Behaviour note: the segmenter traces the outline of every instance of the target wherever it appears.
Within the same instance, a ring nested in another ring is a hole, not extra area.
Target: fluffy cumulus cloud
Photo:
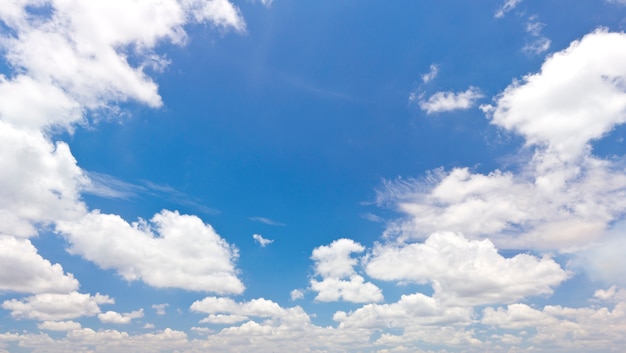
[[[134,319],[143,317],[143,309],[138,310],[127,313],[120,313],[113,311],[106,311],[108,312],[98,314],[98,318],[101,322],[105,323],[114,324],[128,324]]]
[[[511,258],[503,258],[489,240],[471,241],[458,234],[446,232],[432,234],[424,243],[399,245],[393,244],[379,245],[375,247],[366,264],[366,271],[371,277],[384,280],[412,282],[432,285],[437,299],[459,305],[482,305],[492,303],[509,303],[531,295],[552,294],[553,288],[568,278],[568,273],[549,257],[538,258],[525,254],[519,254]]]
[[[4,120],[38,129],[55,125],[67,127],[82,119],[81,110],[105,108],[110,102],[119,102],[131,99],[156,107],[162,105],[156,84],[143,72],[146,67],[163,65],[165,60],[151,51],[159,41],[167,40],[176,43],[182,43],[187,39],[183,26],[190,21],[211,23],[220,28],[244,31],[246,26],[236,7],[226,0],[135,1],[131,2],[115,1],[92,1],[88,2],[51,0],[47,1],[23,1],[6,3],[0,15],[0,20],[13,31],[0,42],[4,48],[9,63],[24,74],[0,81],[0,96],[2,101],[13,101],[0,109],[0,115]],[[128,62],[129,53],[139,59],[140,64],[135,66]],[[35,11],[46,8],[50,11]]]
[[[37,250],[28,239],[21,239],[9,236],[0,235],[0,268],[3,269],[0,273],[0,291],[4,292],[9,291],[13,292],[32,293],[66,293],[78,289],[79,284],[72,274],[66,274],[60,264],[52,264],[38,254]]]
[[[539,73],[529,75],[509,86],[497,97],[495,107],[490,115],[493,124],[518,133],[525,138],[527,145],[540,145],[555,151],[563,158],[574,158],[584,153],[590,141],[601,137],[617,125],[626,121],[626,48],[626,35],[598,30],[571,44],[567,49],[556,53],[545,61]]]
[[[626,304],[622,302],[617,304],[612,308],[605,307],[597,308],[573,308],[547,305],[541,310],[535,309],[525,304],[516,304],[510,305],[505,308],[488,308],[484,310],[481,322],[486,325],[506,329],[535,329],[537,333],[524,338],[529,344],[542,345],[560,342],[561,349],[579,350],[610,351],[619,346],[623,346],[626,341],[621,333],[626,323]]]
[[[85,316],[94,316],[100,313],[100,304],[114,304],[114,300],[105,295],[96,294],[95,296],[76,292],[71,292],[67,294],[51,294],[47,293],[34,295],[20,300],[13,299],[3,302],[2,307],[7,310],[11,310],[11,317],[18,319],[30,319],[44,321],[55,321],[79,318]]]
[[[261,298],[252,300],[247,302],[237,302],[229,298],[219,297],[207,297],[202,300],[194,302],[189,309],[194,312],[209,314],[208,316],[200,321],[201,323],[220,324],[233,324],[243,322],[249,322],[249,325],[254,325],[254,319],[262,319],[266,320],[263,324],[280,325],[286,324],[293,325],[306,325],[310,323],[310,319],[303,309],[297,306],[292,308],[285,309],[273,301]]]
[[[466,91],[460,92],[454,92],[448,91],[442,92],[438,92],[432,95],[427,100],[419,96],[419,107],[428,114],[453,111],[456,110],[465,110],[474,106],[476,101],[484,96],[478,88],[474,87],[469,87]],[[413,100],[418,99],[415,97],[409,100]]]
[[[36,235],[38,226],[47,225],[56,220],[76,219],[84,214],[85,206],[80,200],[79,192],[81,187],[89,182],[78,166],[67,144],[61,142],[51,143],[43,133],[19,128],[0,120],[0,169],[11,173],[0,173],[0,184],[2,188],[0,195],[0,233],[22,237]],[[12,99],[6,98],[0,101],[12,101]]]
[[[350,239],[341,238],[326,246],[320,246],[314,250],[311,257],[315,262],[315,274],[323,278],[321,281],[314,279],[311,280],[311,289],[317,293],[316,300],[325,302],[342,300],[352,302],[377,302],[383,300],[382,291],[376,286],[369,282],[365,282],[364,278],[356,273],[354,267],[357,263],[357,259],[351,256],[352,253],[362,253],[365,249],[362,245]]]
[[[626,209],[626,176],[623,172],[623,161],[602,159],[592,154],[590,144],[624,121],[626,114],[626,94],[623,83],[626,73],[626,45],[626,35],[599,30],[588,35],[547,59],[539,73],[529,75],[507,87],[495,100],[494,106],[482,106],[493,124],[521,135],[526,140],[526,153],[522,153],[515,171],[494,171],[488,174],[474,174],[467,168],[455,168],[450,171],[436,170],[421,180],[390,182],[381,193],[378,201],[385,202],[390,200],[409,217],[389,225],[387,235],[410,239],[423,239],[432,233],[441,230],[459,231],[471,237],[489,237],[499,246],[516,248],[563,249],[575,250],[597,239]]]
[[[38,324],[37,326],[40,330],[53,331],[68,331],[77,330],[82,328],[80,323],[73,321],[45,321]]]
[[[217,234],[211,226],[206,224],[198,217],[165,210],[155,215],[149,222],[141,220],[130,224],[117,215],[103,214],[94,211],[76,222],[60,222],[56,228],[65,235],[70,243],[69,251],[95,263],[105,269],[114,269],[127,281],[140,280],[158,288],[171,287],[227,294],[240,294],[245,288],[238,278],[234,263],[238,255],[237,249],[229,244]]]
[[[340,323],[339,328],[377,328],[381,329],[393,327],[398,328],[403,328],[419,326],[428,326],[454,323],[457,325],[467,325],[471,323],[471,317],[472,311],[470,308],[445,305],[433,298],[420,293],[403,295],[398,302],[390,304],[368,304],[350,313],[339,311],[334,314],[333,319]]]

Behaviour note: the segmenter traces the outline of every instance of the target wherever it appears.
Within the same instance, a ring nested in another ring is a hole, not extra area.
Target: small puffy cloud
[[[252,236],[255,242],[257,242],[261,247],[265,247],[270,244],[274,242],[274,240],[272,240],[264,238],[259,234],[253,234],[253,236]]]
[[[439,71],[439,67],[436,65],[431,63],[429,72],[424,74],[421,76],[423,83],[428,83],[437,77]]]
[[[191,327],[191,330],[199,334],[201,334],[206,335],[215,332],[209,328],[205,327]]]
[[[456,110],[466,110],[474,106],[476,101],[484,96],[477,87],[469,87],[465,92],[454,92],[448,91],[435,93],[426,100],[420,97],[419,104],[420,108],[428,114],[453,111]]]
[[[165,309],[170,305],[166,303],[162,303],[164,304],[156,304],[152,305],[152,308],[156,311],[157,315],[164,315],[166,314]]]
[[[290,292],[290,297],[292,301],[298,300],[304,298],[304,293],[302,290],[298,289],[295,289]]]
[[[143,309],[138,310],[127,313],[120,313],[113,311],[106,311],[108,312],[98,314],[98,318],[102,323],[117,324],[128,324],[134,319],[143,317]]]
[[[0,291],[7,291],[27,293],[66,293],[78,289],[79,284],[72,274],[65,274],[60,264],[52,264],[38,254],[37,250],[28,239],[20,239],[8,236],[4,236],[0,234]]]
[[[70,242],[69,251],[95,263],[105,269],[114,269],[127,281],[142,280],[148,284],[160,288],[170,287],[198,291],[240,294],[245,288],[238,278],[234,263],[238,255],[237,249],[229,244],[217,234],[211,226],[206,224],[199,217],[164,210],[153,217],[149,223],[142,220],[130,224],[118,216],[93,212],[76,222],[62,222],[57,225],[57,230],[63,233]]]
[[[97,294],[93,296],[76,292],[72,292],[67,294],[53,294],[47,293],[34,295],[21,300],[12,299],[3,302],[2,307],[7,310],[11,311],[11,317],[18,319],[31,319],[45,321],[55,321],[72,319],[84,316],[95,316],[101,312],[99,305],[106,304],[113,304],[114,300],[105,295]]]
[[[323,277],[335,277],[339,278],[355,274],[354,267],[357,263],[357,259],[351,257],[351,253],[362,253],[365,249],[362,245],[350,239],[343,238],[334,241],[329,245],[325,246],[321,246],[313,250],[311,258],[315,261],[315,273]]]
[[[311,289],[319,293],[314,300],[321,301],[337,301],[341,300],[360,303],[365,302],[378,302],[383,300],[382,291],[372,283],[364,281],[363,277],[356,274],[354,267],[358,261],[350,255],[353,253],[362,253],[365,249],[362,245],[350,239],[343,238],[334,241],[329,246],[321,246],[313,250],[311,258],[315,261],[315,271],[316,275],[321,276],[322,280],[311,279]]]
[[[37,326],[40,330],[53,331],[69,331],[81,329],[81,324],[77,322],[71,321],[45,321],[38,324]]]
[[[595,301],[612,302],[626,302],[626,289],[617,287],[616,285],[612,285],[611,287],[605,290],[601,289],[595,290],[593,297]]]
[[[432,285],[437,299],[458,305],[479,305],[491,303],[506,303],[515,301],[526,297],[552,293],[554,287],[566,280],[570,275],[549,257],[538,258],[525,254],[519,254],[511,258],[505,258],[498,253],[494,245],[488,240],[468,240],[459,234],[448,232],[440,232],[432,235],[423,243],[378,245],[374,248],[365,265],[367,274],[374,278],[390,281],[411,282]]]

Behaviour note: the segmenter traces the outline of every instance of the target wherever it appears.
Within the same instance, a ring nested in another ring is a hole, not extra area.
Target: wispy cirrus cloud
[[[248,219],[255,222],[259,222],[268,225],[274,226],[278,226],[282,227],[287,225],[286,224],[281,222],[276,221],[269,218],[258,216],[252,216],[254,217],[249,217]]]
[[[499,9],[495,12],[494,17],[499,18],[501,18],[505,16],[505,14],[516,8],[523,0],[505,0],[504,2]]]

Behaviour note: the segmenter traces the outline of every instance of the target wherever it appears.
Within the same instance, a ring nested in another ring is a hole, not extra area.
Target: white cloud
[[[526,76],[523,80],[512,84],[496,97],[495,106],[483,107],[494,125],[520,134],[526,140],[526,149],[522,151],[512,173],[496,170],[489,174],[473,174],[466,168],[456,168],[448,172],[436,169],[422,180],[399,181],[388,183],[380,195],[379,202],[390,200],[408,217],[391,223],[385,234],[403,239],[423,239],[430,234],[442,230],[458,231],[472,238],[489,237],[500,247],[514,248],[556,249],[571,251],[578,250],[599,239],[611,224],[618,220],[626,210],[626,176],[623,172],[625,161],[599,159],[591,154],[590,142],[601,137],[626,120],[626,44],[626,35],[599,30],[585,36],[582,40],[572,43],[570,47],[547,58],[539,73]]]
[[[155,107],[162,105],[156,84],[143,72],[144,68],[162,60],[152,52],[152,48],[164,41],[183,43],[186,37],[183,27],[189,21],[208,22],[222,28],[246,29],[237,9],[226,0],[134,1],[129,3],[121,1],[41,1],[4,2],[0,14],[0,20],[7,29],[1,37],[0,46],[7,61],[17,74],[13,77],[0,76],[0,132],[0,169],[13,171],[0,175],[0,183],[7,192],[0,195],[0,232],[11,235],[26,236],[35,235],[37,226],[84,213],[84,206],[78,199],[78,191],[90,184],[78,166],[65,143],[53,143],[41,131],[62,128],[72,131],[73,125],[83,122],[85,112],[103,109],[115,110],[114,104],[134,100]],[[129,57],[139,64],[132,67]],[[50,11],[36,11],[43,7]]]
[[[334,277],[339,278],[349,276],[355,273],[354,267],[357,263],[357,259],[351,257],[351,253],[362,253],[365,249],[362,245],[350,239],[343,238],[333,241],[330,245],[317,247],[313,250],[311,258],[315,261],[315,273],[323,277]]]
[[[268,225],[277,226],[285,226],[285,224],[280,222],[275,221],[265,217],[256,216],[252,217],[249,217],[250,220],[257,222],[263,223]]]
[[[237,249],[229,244],[216,233],[212,227],[197,217],[164,210],[153,217],[149,223],[142,220],[129,224],[118,216],[93,212],[76,222],[60,222],[56,228],[69,239],[71,253],[80,255],[106,269],[114,269],[127,281],[142,280],[152,286],[160,288],[170,287],[224,294],[229,293],[240,294],[245,288],[238,278],[234,263],[238,255]]]
[[[543,37],[540,37],[535,39],[531,42],[525,45],[522,49],[525,52],[531,54],[537,55],[541,54],[545,52],[549,49],[551,44],[551,40],[547,38]]]
[[[420,108],[428,114],[458,110],[465,110],[474,106],[476,101],[484,96],[477,87],[469,87],[465,92],[453,92],[449,91],[443,92],[438,92],[429,97],[427,101],[421,98],[419,102]]]
[[[536,330],[535,334],[525,339],[536,345],[553,344],[557,341],[560,351],[587,351],[608,352],[617,347],[622,347],[626,345],[626,340],[623,336],[623,331],[626,326],[626,303],[621,302],[616,304],[612,310],[606,307],[596,308],[585,307],[579,308],[571,308],[559,306],[546,306],[541,310],[533,308],[525,304],[513,304],[505,308],[486,308],[483,313],[482,323],[500,328],[517,330],[527,328]]]
[[[37,130],[52,123],[67,127],[74,123],[82,120],[82,112],[79,104],[65,93],[62,89],[52,84],[38,81],[29,76],[19,75],[12,80],[0,75],[0,99],[3,103],[0,107],[0,119],[19,126],[24,126],[28,128]]]
[[[208,334],[215,332],[209,328],[205,327],[191,327],[191,330],[198,333],[199,334],[203,334],[205,335]]]
[[[82,328],[84,329],[69,331],[65,338],[56,341],[41,339],[24,340],[25,345],[34,348],[34,352],[41,353],[45,352],[56,353],[60,353],[74,350],[77,347],[81,347],[86,353],[96,347],[101,350],[109,352],[151,352],[184,350],[190,345],[184,332],[173,330],[168,328],[158,332],[132,335],[127,332],[114,330],[100,330],[96,331],[89,328]]]
[[[143,309],[138,310],[127,313],[120,313],[113,311],[106,311],[108,312],[98,314],[98,318],[101,322],[105,323],[114,324],[128,324],[134,319],[143,317]]]
[[[159,42],[167,40],[177,44],[184,43],[186,36],[183,27],[190,19],[197,22],[209,22],[220,28],[244,31],[246,26],[236,7],[226,0],[137,1],[129,2],[96,0],[87,2],[71,1],[49,1],[13,3],[0,14],[0,20],[15,32],[15,36],[6,36],[0,43],[6,50],[6,57],[11,65],[24,74],[8,81],[4,79],[0,82],[0,97],[5,93],[11,95],[11,103],[4,105],[0,112],[3,119],[38,128],[60,125],[66,128],[82,119],[81,109],[98,109],[106,107],[109,102],[122,102],[131,99],[156,107],[162,104],[156,84],[142,72],[144,68],[156,62],[163,66],[164,60],[151,51]],[[51,6],[49,14],[37,14],[28,7]],[[140,60],[136,67],[131,66],[128,59],[129,54]]]
[[[572,267],[584,273],[594,280],[599,281],[608,285],[617,285],[621,287],[626,287],[626,260],[621,249],[626,248],[626,237],[624,237],[624,230],[626,230],[626,224],[622,221],[613,226],[604,237],[595,241],[588,247],[574,254],[571,264]]]
[[[430,66],[429,72],[421,76],[423,83],[428,83],[437,77],[439,69],[438,65],[432,64]]]
[[[37,326],[40,330],[55,331],[69,331],[81,329],[81,324],[77,322],[71,321],[45,321],[38,324]]]
[[[365,302],[378,302],[383,300],[382,291],[372,283],[364,281],[363,277],[356,274],[354,267],[357,263],[357,259],[351,257],[351,253],[362,253],[365,249],[362,245],[349,239],[342,238],[334,241],[329,246],[321,246],[313,250],[311,258],[315,261],[315,271],[316,275],[321,276],[322,280],[311,279],[311,289],[319,293],[314,300],[321,301],[337,301],[341,300],[360,303]]]
[[[611,287],[605,290],[601,289],[595,291],[593,297],[595,301],[610,302],[608,303],[615,302],[617,303],[622,302],[626,302],[626,289],[617,287],[616,285],[612,285]]]
[[[514,9],[516,6],[524,0],[505,0],[502,6],[496,11],[495,16],[497,18],[501,18],[508,12]]]
[[[230,298],[216,297],[207,297],[202,300],[194,302],[190,308],[191,311],[209,314],[209,316],[201,321],[201,323],[230,324],[251,320],[257,318],[269,319],[277,324],[286,323],[295,323],[306,324],[310,322],[308,315],[299,307],[287,308],[283,308],[273,301],[262,298],[254,299],[247,302],[236,302]]]
[[[199,323],[205,323],[223,325],[231,325],[250,320],[248,316],[239,315],[221,314],[210,314],[205,318],[199,321]]]
[[[532,40],[521,49],[527,53],[536,55],[541,54],[547,51],[550,47],[551,43],[550,39],[549,39],[542,35],[542,31],[545,26],[545,24],[538,21],[536,16],[530,16],[526,25],[526,30],[531,36]]]
[[[165,309],[170,305],[166,303],[162,303],[164,304],[156,304],[152,305],[152,307],[156,312],[157,315],[165,315],[166,313]]]
[[[39,293],[44,292],[68,292],[78,287],[78,282],[70,275],[65,275],[60,265],[53,265],[39,255],[30,242],[11,238],[37,235],[38,230],[60,221],[74,221],[86,214],[86,207],[80,199],[80,192],[89,188],[90,182],[78,166],[67,144],[62,142],[52,143],[49,132],[63,129],[72,132],[75,125],[84,123],[85,112],[105,110],[115,112],[117,103],[133,100],[156,108],[162,104],[156,85],[144,72],[145,68],[160,69],[168,62],[151,51],[156,45],[164,41],[182,44],[187,37],[182,27],[190,21],[209,23],[224,29],[245,30],[245,25],[236,7],[226,0],[136,1],[40,1],[4,1],[0,9],[0,24],[5,29],[0,36],[0,51],[15,75],[7,77],[0,74],[0,169],[11,173],[0,173],[0,233],[2,237],[2,251],[11,250],[2,260],[8,263],[1,267],[2,290]],[[46,293],[20,301],[6,301],[2,306],[13,309],[13,316],[55,320],[54,312],[30,310],[30,306],[45,306],[49,298],[59,299],[62,310],[65,301],[83,300],[83,295],[74,292],[65,295]],[[96,314],[99,297],[95,298],[84,308],[87,315]],[[60,310],[60,317],[75,317]],[[241,291],[243,287],[237,279],[233,288],[239,286]]]
[[[362,335],[368,332],[381,332],[378,338],[373,341],[373,345],[380,348],[385,347],[396,347],[390,351],[406,352],[420,352],[425,343],[429,345],[461,346],[465,348],[481,344],[480,340],[475,337],[473,330],[465,330],[464,328],[472,323],[473,310],[469,307],[462,307],[444,304],[435,298],[419,293],[407,295],[402,295],[398,302],[389,304],[368,304],[351,312],[337,311],[332,318],[339,323],[338,332],[357,332]]]
[[[75,219],[85,214],[85,206],[80,200],[79,191],[81,186],[88,183],[71,153],[68,145],[62,142],[52,143],[40,132],[17,128],[0,120],[0,169],[11,173],[0,173],[0,181],[3,191],[0,195],[0,233],[17,236],[31,236],[37,233],[35,225],[46,225],[58,219]]]
[[[52,264],[37,253],[37,250],[28,239],[20,239],[0,234],[0,291],[6,292],[7,291],[27,293],[46,293],[44,292],[66,293],[78,289],[79,284],[72,274],[65,274],[60,264]]]
[[[528,145],[545,145],[555,150],[562,156],[577,156],[583,153],[585,148],[591,140],[600,138],[615,126],[626,121],[626,35],[622,33],[610,33],[598,30],[571,44],[568,48],[549,57],[544,63],[539,73],[525,76],[522,81],[515,82],[504,90],[502,94],[497,97],[496,106],[491,116],[493,124],[519,133],[525,138]]]
[[[390,304],[368,304],[350,313],[339,311],[334,314],[333,320],[340,323],[339,328],[404,328],[414,326],[423,326],[452,323],[461,324],[469,324],[471,320],[472,309],[468,308],[444,305],[436,299],[424,295],[419,293],[408,295],[402,295],[398,302]]]
[[[376,286],[369,282],[364,282],[364,277],[354,274],[347,280],[330,277],[331,278],[323,278],[322,281],[311,280],[311,290],[319,293],[314,299],[322,302],[329,302],[342,300],[355,303],[379,302],[383,300],[383,296],[381,290]]]
[[[539,326],[546,326],[555,325],[559,321],[540,310],[535,309],[525,304],[511,304],[505,309],[501,307],[496,309],[489,307],[484,309],[481,321],[482,324],[508,329],[521,329]]]
[[[439,300],[457,305],[481,305],[491,303],[509,303],[529,296],[551,294],[554,288],[568,278],[568,273],[549,257],[540,258],[525,254],[519,254],[511,258],[503,258],[489,240],[468,240],[461,235],[449,232],[440,232],[432,235],[423,243],[405,244],[397,245],[393,244],[377,245],[373,250],[366,263],[366,271],[369,276],[382,280],[431,284],[435,292],[434,296]]]
[[[255,242],[257,242],[261,247],[265,247],[270,244],[274,242],[274,240],[267,239],[263,238],[260,234],[253,234],[253,236],[252,236]]]
[[[12,299],[3,302],[2,307],[7,310],[11,310],[11,317],[18,319],[31,319],[43,321],[55,321],[72,319],[84,316],[94,316],[100,313],[99,305],[104,304],[113,304],[114,300],[105,295],[97,294],[93,296],[76,292],[72,292],[67,294],[53,294],[47,293],[34,295],[21,300]]]
[[[295,289],[290,292],[290,297],[292,301],[298,300],[304,298],[304,293],[302,290],[298,289]]]

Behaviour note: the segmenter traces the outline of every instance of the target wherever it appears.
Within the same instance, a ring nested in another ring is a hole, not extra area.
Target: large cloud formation
[[[160,70],[168,61],[152,50],[163,41],[182,45],[187,39],[184,26],[191,22],[208,23],[223,30],[245,31],[245,24],[237,8],[226,0],[123,1],[24,0],[3,2],[0,8],[0,19],[4,29],[0,38],[0,46],[15,76],[0,76],[0,157],[0,169],[12,172],[0,174],[0,213],[0,252],[9,254],[1,260],[12,264],[1,268],[2,291],[67,293],[78,288],[78,282],[60,266],[43,259],[29,241],[14,238],[36,236],[41,229],[56,229],[72,243],[72,251],[107,268],[115,268],[128,280],[141,279],[156,287],[175,287],[224,293],[240,293],[244,286],[237,278],[233,263],[237,251],[198,219],[165,211],[152,218],[164,237],[151,240],[150,230],[134,228],[117,216],[89,212],[79,193],[90,188],[92,182],[79,166],[66,143],[54,141],[55,131],[71,131],[79,124],[89,124],[88,117],[117,114],[117,105],[129,100],[155,107],[162,106],[157,85],[145,72],[149,70]],[[191,238],[200,244],[198,256],[190,256],[181,249]],[[115,245],[94,238],[92,234],[111,235],[106,231],[114,231]],[[185,271],[171,264],[179,259],[189,265]],[[93,244],[101,244],[97,252]],[[128,246],[140,245],[134,250]],[[126,249],[119,253],[113,249]]]
[[[542,249],[575,250],[596,239],[626,211],[626,176],[623,172],[623,160],[602,159],[592,154],[591,143],[626,120],[626,44],[626,35],[598,30],[571,44],[568,48],[549,57],[542,66],[541,71],[514,82],[495,98],[494,105],[482,106],[493,124],[522,136],[525,140],[530,157],[519,162],[515,170],[507,171],[496,170],[488,174],[477,174],[466,168],[455,168],[450,171],[436,170],[421,180],[389,182],[379,196],[380,203],[391,201],[403,212],[407,214],[407,218],[390,225],[386,235],[403,239],[423,239],[434,232],[443,230],[461,232],[470,237],[490,237],[497,246],[516,249]]]

